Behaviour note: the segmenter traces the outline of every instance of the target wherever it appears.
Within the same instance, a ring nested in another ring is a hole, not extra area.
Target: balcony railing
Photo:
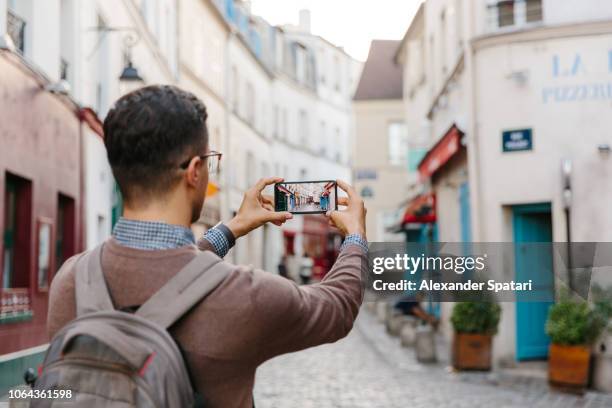
[[[7,33],[11,38],[17,50],[22,53],[24,52],[25,40],[25,32],[26,22],[20,17],[10,10],[8,10],[7,15]]]
[[[543,13],[542,0],[501,0],[499,1],[490,1],[488,7],[488,25],[491,30],[495,30],[508,27],[520,27],[526,24],[537,23],[543,21]]]
[[[31,311],[31,303],[28,289],[24,288],[10,289],[6,288],[4,289],[0,289],[0,318],[1,318],[21,313],[27,313]]]

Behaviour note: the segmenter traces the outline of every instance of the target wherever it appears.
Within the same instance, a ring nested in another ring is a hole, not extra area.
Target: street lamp
[[[144,86],[144,82],[143,78],[139,75],[138,71],[133,65],[131,59],[128,59],[127,64],[124,68],[119,78],[120,84],[120,90],[122,94],[126,94]]]
[[[604,159],[608,159],[612,150],[610,145],[606,143],[598,145],[598,149],[600,156]]]
[[[139,37],[128,33],[124,38],[123,41],[125,49],[125,57],[126,65],[123,69],[119,79],[120,93],[124,95],[142,87],[145,85],[145,81],[140,75],[136,67],[134,67],[132,60],[132,47],[139,41]]]

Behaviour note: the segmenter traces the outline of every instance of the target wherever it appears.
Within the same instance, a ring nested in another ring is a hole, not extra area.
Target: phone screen
[[[275,211],[288,211],[295,214],[312,214],[325,213],[330,210],[337,210],[337,185],[335,181],[325,180],[327,181],[285,182],[275,184],[274,192],[275,200]]]

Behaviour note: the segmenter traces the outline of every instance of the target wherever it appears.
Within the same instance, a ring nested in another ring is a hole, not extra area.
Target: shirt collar
[[[144,221],[127,219],[122,217],[116,224],[113,231],[113,236],[121,245],[136,249],[151,250],[155,250],[172,249],[195,244],[194,234],[190,229],[183,226],[168,224],[164,222],[154,221]]]

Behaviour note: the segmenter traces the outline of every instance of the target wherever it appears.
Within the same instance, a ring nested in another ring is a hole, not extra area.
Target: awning
[[[277,185],[276,188],[280,191],[286,194],[294,194],[282,185]]]
[[[218,184],[211,181],[210,180],[207,186],[206,195],[207,199],[208,198],[212,197],[218,193],[220,189],[219,185]]]
[[[464,134],[454,123],[443,137],[429,150],[418,165],[419,176],[421,181],[424,181],[428,179],[437,171],[442,167],[460,150],[461,144],[461,138]]]
[[[422,194],[413,199],[408,205],[404,213],[402,224],[416,223],[423,224],[436,222],[435,201],[435,194],[431,193],[425,193],[427,194]]]

